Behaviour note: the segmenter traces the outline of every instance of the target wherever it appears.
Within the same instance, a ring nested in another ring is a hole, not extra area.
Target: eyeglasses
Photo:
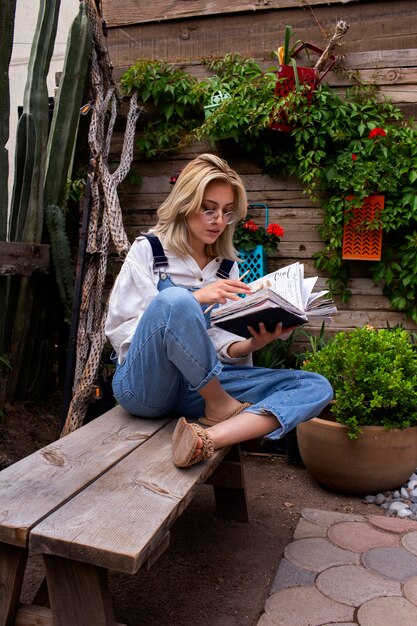
[[[214,210],[208,209],[202,209],[202,221],[208,224],[214,224],[218,217],[219,212]],[[229,212],[225,213],[220,213],[221,218],[226,221],[226,224],[229,225],[235,222],[237,218],[237,214],[234,212]]]

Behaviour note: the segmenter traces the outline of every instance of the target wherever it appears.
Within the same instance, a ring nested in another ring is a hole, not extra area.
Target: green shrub
[[[330,409],[337,422],[347,426],[349,438],[356,439],[360,433],[360,427],[366,425],[382,425],[385,429],[404,428],[417,425],[417,351],[409,331],[399,328],[377,330],[368,326],[349,332],[340,332],[318,352],[307,359],[302,365],[302,369],[319,373],[326,377],[333,386],[335,397]]]

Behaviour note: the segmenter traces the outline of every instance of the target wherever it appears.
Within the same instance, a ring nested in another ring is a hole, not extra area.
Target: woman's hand
[[[251,338],[231,344],[228,349],[228,353],[231,358],[238,358],[246,356],[251,353],[255,352],[259,350],[277,339],[285,340],[298,326],[287,327],[283,333],[283,331],[281,322],[277,324],[273,332],[268,332],[263,323],[260,323],[258,331],[248,325],[248,329],[251,335]]]
[[[192,293],[200,304],[216,304],[214,303],[225,304],[229,300],[238,300],[239,298],[238,294],[250,294],[251,292],[250,287],[240,280],[224,279],[220,279]]]

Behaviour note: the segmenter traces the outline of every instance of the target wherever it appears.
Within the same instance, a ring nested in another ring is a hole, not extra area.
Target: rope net
[[[83,423],[87,409],[93,398],[105,336],[104,329],[108,306],[103,296],[110,242],[114,245],[120,259],[124,258],[131,247],[124,228],[117,188],[129,172],[133,156],[133,147],[136,124],[141,111],[137,104],[136,93],[131,97],[119,167],[110,174],[108,160],[112,136],[118,108],[118,97],[102,29],[102,21],[94,0],[85,0],[93,32],[93,41],[90,61],[91,119],[88,136],[91,159],[89,176],[91,207],[87,238],[85,271],[82,279],[81,298],[76,343],[76,358],[72,397],[61,437],[79,428]]]

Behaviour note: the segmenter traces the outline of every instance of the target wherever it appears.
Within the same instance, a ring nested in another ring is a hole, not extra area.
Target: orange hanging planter
[[[376,229],[367,230],[364,224],[375,221],[380,222],[380,215],[384,207],[384,196],[380,195],[373,195],[365,198],[361,207],[354,207],[351,219],[344,225],[343,234],[342,257],[345,260],[366,260],[373,261],[381,259],[382,239],[382,226]]]

